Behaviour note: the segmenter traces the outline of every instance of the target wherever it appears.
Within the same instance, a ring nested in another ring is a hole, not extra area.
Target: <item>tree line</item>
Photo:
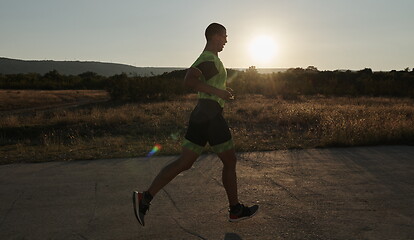
[[[319,71],[316,67],[310,66],[306,68],[292,68],[282,72],[267,74],[262,74],[253,66],[244,71],[228,69],[228,85],[238,94],[261,94],[271,97],[279,96],[290,97],[301,95],[354,96],[379,96],[402,97],[414,97],[414,70],[405,69],[401,71],[375,72],[368,68],[357,71],[346,70],[326,71]],[[193,92],[182,85],[186,70],[179,70],[152,77],[129,76],[125,73],[107,77],[101,76],[92,72],[87,72],[77,75],[63,75],[54,70],[43,75],[35,73],[25,74],[14,74],[0,75],[0,89],[35,89],[52,90],[75,89],[103,89],[108,91],[112,99],[116,100],[131,101],[151,100],[153,99],[164,100],[174,96],[186,94]]]
[[[0,89],[24,89],[47,90],[54,90],[77,89],[104,89],[106,84],[107,77],[101,76],[93,72],[87,72],[77,75],[61,75],[58,71],[54,70],[43,75],[38,73],[16,74],[10,74],[4,75],[0,74]]]
[[[357,71],[344,70],[328,71],[320,71],[315,67],[311,66],[305,69],[301,68],[291,68],[284,72],[269,74],[260,74],[255,67],[251,67],[241,74],[236,77],[234,81],[230,82],[230,86],[239,93],[253,93],[271,96],[276,96],[280,95],[285,96],[311,95],[340,96],[379,96],[402,97],[414,97],[414,70],[410,71],[406,69],[402,71],[378,72],[374,72],[368,68]]]

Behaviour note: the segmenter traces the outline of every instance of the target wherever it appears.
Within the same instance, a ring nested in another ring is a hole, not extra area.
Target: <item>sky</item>
[[[414,0],[238,0],[111,0],[0,0],[0,57],[14,58],[28,60],[41,60],[94,61],[120,63],[143,67],[189,67],[202,51],[205,45],[204,30],[211,22],[222,23],[227,28],[228,42],[219,56],[227,68],[245,68],[251,66],[262,68],[283,68],[316,66],[319,70],[349,69],[354,70],[370,68],[376,71],[402,70],[406,68],[414,69],[414,15]],[[269,39],[264,42],[256,39]]]

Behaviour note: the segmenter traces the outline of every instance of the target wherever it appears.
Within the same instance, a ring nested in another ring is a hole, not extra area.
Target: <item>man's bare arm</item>
[[[196,68],[189,68],[185,77],[184,81],[184,85],[187,87],[196,91],[203,92],[211,95],[215,95],[225,100],[230,100],[234,98],[232,94],[229,91],[216,88],[205,83],[199,79],[202,75],[201,71]]]

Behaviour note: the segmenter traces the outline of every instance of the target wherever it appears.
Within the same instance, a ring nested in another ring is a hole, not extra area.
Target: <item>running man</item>
[[[155,178],[149,188],[143,192],[133,191],[133,204],[135,214],[140,224],[145,226],[144,217],[150,206],[150,202],[157,193],[180,173],[191,168],[192,165],[201,154],[207,142],[223,163],[222,180],[229,202],[229,221],[233,222],[249,218],[256,214],[258,210],[258,204],[251,207],[245,206],[239,202],[237,188],[236,163],[237,162],[232,137],[228,125],[222,115],[223,108],[226,101],[234,99],[231,89],[226,88],[227,71],[218,57],[218,53],[222,51],[227,41],[227,36],[225,27],[217,23],[211,23],[205,31],[205,35],[207,42],[204,50],[199,57],[188,70],[184,80],[184,85],[198,92],[198,103],[192,112],[190,117],[189,124],[182,148],[182,154],[174,161],[163,168]]]

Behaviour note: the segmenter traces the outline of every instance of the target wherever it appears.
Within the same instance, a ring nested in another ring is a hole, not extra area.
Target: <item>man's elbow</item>
[[[184,87],[186,88],[190,88],[191,89],[192,88],[192,84],[190,80],[187,78],[185,78],[184,81]]]
[[[199,82],[199,78],[201,74],[202,73],[196,72],[200,70],[198,70],[191,68],[190,68],[187,73],[184,79],[184,85],[185,87],[193,90],[197,90],[197,86]]]
[[[190,89],[192,90],[196,90],[197,84],[197,80],[191,77],[187,76],[184,80],[184,85],[185,87]]]

